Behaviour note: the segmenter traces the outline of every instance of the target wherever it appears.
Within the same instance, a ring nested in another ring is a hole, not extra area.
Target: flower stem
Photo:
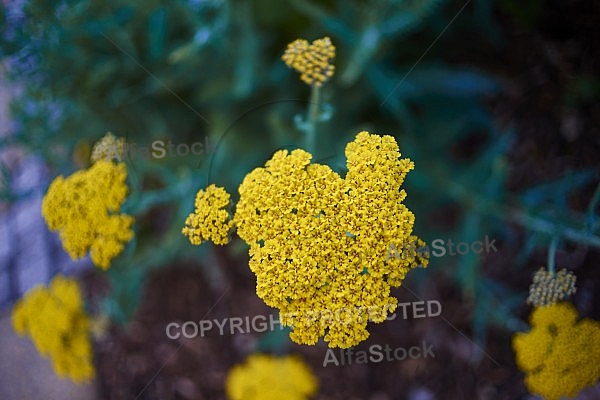
[[[313,85],[311,87],[311,91],[308,108],[306,129],[305,132],[305,150],[314,155],[315,148],[315,141],[318,121],[319,117],[320,87]]]
[[[373,57],[379,48],[380,40],[380,34],[377,25],[371,25],[364,30],[358,43],[353,53],[350,61],[340,79],[345,85],[351,85],[359,78],[365,67]]]
[[[556,235],[552,240],[549,247],[548,252],[548,258],[547,267],[548,271],[552,273],[553,277],[555,274],[555,256],[559,238]]]

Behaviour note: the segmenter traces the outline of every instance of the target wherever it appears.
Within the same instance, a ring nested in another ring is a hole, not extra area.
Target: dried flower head
[[[255,354],[248,357],[244,364],[236,365],[230,371],[225,382],[227,397],[232,400],[250,400],[283,399],[304,400],[315,394],[318,388],[318,381],[307,365],[299,358],[292,356],[276,357],[268,355]]]
[[[88,169],[78,171],[67,178],[59,176],[52,182],[42,202],[42,214],[50,230],[58,231],[64,248],[73,259],[83,258],[89,250],[93,264],[104,269],[109,268],[112,259],[122,252],[125,243],[133,238],[133,232],[130,228],[134,221],[133,217],[123,214],[117,214],[127,195],[126,177],[127,173],[125,164],[99,160]]]
[[[114,136],[111,132],[107,132],[99,141],[95,143],[90,157],[92,162],[95,162],[99,160],[104,160],[108,161],[111,157],[120,159],[123,157],[125,144],[125,139]],[[116,152],[119,154],[112,154]]]
[[[556,275],[542,267],[534,274],[532,283],[529,290],[529,296],[526,303],[539,307],[549,305],[566,299],[571,295],[576,293],[576,277],[573,272],[562,269],[557,272]]]
[[[227,244],[229,240],[228,234],[233,224],[226,209],[230,202],[230,195],[223,189],[212,184],[204,190],[198,190],[195,202],[195,211],[188,216],[185,222],[185,226],[182,230],[182,233],[187,236],[192,244],[198,245],[205,241],[211,240],[213,243],[221,245]]]
[[[83,301],[77,281],[57,275],[47,288],[40,285],[32,289],[20,300],[15,305],[12,312],[12,319],[13,327],[18,334],[30,336],[40,354],[50,357],[54,371],[61,377],[67,377],[77,382],[83,382],[92,379],[95,374],[92,357],[92,350],[89,331],[89,320],[84,310]]]
[[[331,61],[335,56],[335,47],[328,36],[317,40],[310,44],[305,39],[298,39],[289,44],[281,59],[290,67],[301,73],[300,79],[309,85],[320,86],[328,80],[334,74],[335,68]]]
[[[513,348],[516,354],[516,362],[518,367],[526,373],[525,383],[531,393],[542,396],[545,400],[557,400],[574,397],[583,389],[596,383],[600,377],[600,322],[585,318],[577,322],[578,312],[572,304],[565,302],[551,304],[546,307],[535,308],[530,317],[531,331],[524,333],[517,333],[513,338]]]

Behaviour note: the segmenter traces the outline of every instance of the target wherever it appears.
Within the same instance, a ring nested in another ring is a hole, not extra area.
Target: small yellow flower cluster
[[[132,216],[116,214],[124,201],[127,193],[125,164],[99,160],[88,169],[78,171],[66,179],[61,176],[57,177],[51,184],[43,200],[42,213],[50,230],[59,231],[63,246],[73,259],[83,258],[89,249],[93,264],[104,269],[108,268],[113,258],[122,252],[125,243],[133,238],[133,232],[130,228],[134,221]]]
[[[278,151],[266,164],[266,168],[257,168],[246,176],[239,188],[240,197],[234,217],[238,235],[250,246],[250,268],[257,276],[257,294],[268,305],[279,309],[282,315],[305,315],[315,310],[333,310],[375,307],[388,310],[373,320],[376,324],[382,322],[397,308],[397,299],[390,296],[391,288],[399,286],[409,270],[420,264],[416,254],[386,260],[387,245],[392,241],[400,245],[418,242],[418,238],[411,234],[415,216],[402,202],[407,195],[400,187],[406,175],[415,165],[408,159],[401,159],[398,146],[394,138],[361,132],[346,148],[348,173],[344,179],[325,165],[310,163],[311,155],[303,150],[294,150],[290,155],[286,150]],[[294,326],[289,338],[300,344],[315,344],[321,336],[332,347],[349,348],[368,338],[367,319],[338,320],[331,319],[324,324],[301,318],[292,322],[286,318],[281,324]]]
[[[237,365],[230,370],[226,380],[226,393],[228,398],[232,400],[277,400],[281,399],[304,400],[315,394],[318,388],[317,379],[302,360],[293,356],[278,357],[256,354],[248,357],[245,364]]]
[[[118,138],[114,136],[111,132],[107,132],[104,137],[103,137],[94,145],[91,156],[91,161],[95,162],[99,160],[103,160],[108,161],[107,158],[114,155],[109,152],[114,148],[118,153],[118,158],[121,159],[124,153],[125,141],[123,138]]]
[[[301,74],[300,79],[309,85],[320,86],[334,74],[335,68],[330,62],[335,56],[335,47],[328,36],[317,40],[310,44],[305,39],[298,39],[289,44],[282,58],[286,65],[293,68]]]
[[[529,290],[529,296],[526,303],[539,307],[544,306],[564,300],[577,291],[575,286],[576,278],[572,271],[567,272],[564,268],[557,272],[556,276],[551,272],[542,267],[533,275],[533,282]]]
[[[61,377],[67,377],[76,382],[88,381],[94,377],[95,371],[92,361],[92,350],[89,333],[89,320],[84,311],[83,302],[77,281],[60,276],[55,276],[48,288],[40,285],[32,289],[20,300],[15,305],[12,314],[12,321],[15,331],[22,336],[26,334],[30,336],[40,354],[50,357],[55,373]]]
[[[559,400],[564,397],[574,397],[583,389],[594,384],[600,377],[600,323],[587,318],[577,322],[578,314],[574,306],[566,301],[535,309],[530,317],[532,328],[529,333],[517,333],[513,339],[513,345],[516,355],[516,362],[519,368],[526,373],[525,382],[531,393],[542,396],[545,400]]]
[[[185,222],[185,226],[182,230],[182,233],[187,236],[192,244],[198,245],[205,241],[211,240],[215,244],[223,245],[229,242],[228,234],[233,225],[228,212],[225,208],[230,204],[230,195],[223,189],[212,184],[204,190],[199,190],[196,196],[195,203],[195,211],[188,216]]]

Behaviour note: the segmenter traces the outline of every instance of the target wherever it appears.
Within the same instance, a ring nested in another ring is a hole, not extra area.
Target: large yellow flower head
[[[89,332],[89,320],[84,311],[82,299],[78,284],[75,280],[56,275],[48,288],[40,285],[32,289],[20,300],[15,304],[12,314],[13,327],[18,334],[30,336],[40,354],[51,358],[54,371],[61,377],[67,377],[77,382],[87,381],[94,377],[95,371],[92,361],[92,350]]]
[[[321,336],[332,347],[346,348],[358,344],[369,336],[365,310],[379,309],[377,315],[369,315],[372,322],[381,323],[397,306],[397,299],[390,296],[391,287],[399,287],[407,272],[419,264],[427,265],[427,260],[420,260],[416,254],[386,259],[387,250],[391,242],[401,245],[418,243],[419,239],[411,234],[415,216],[402,202],[407,194],[399,188],[414,164],[408,159],[400,159],[399,149],[394,138],[361,132],[346,148],[348,173],[344,179],[325,165],[310,164],[311,154],[297,149],[290,154],[285,150],[276,152],[265,168],[258,168],[247,175],[239,188],[240,197],[234,217],[238,235],[250,245],[250,269],[257,275],[257,294],[267,305],[280,309],[282,324],[294,327],[289,337],[299,344],[315,344]]]
[[[312,86],[321,86],[334,74],[335,68],[331,61],[335,56],[335,47],[328,36],[317,40],[310,44],[305,39],[298,39],[289,44],[282,58],[286,65],[294,69],[301,74],[301,80]]]
[[[198,191],[195,202],[195,211],[187,217],[182,233],[187,236],[192,244],[198,245],[205,241],[211,240],[214,244],[227,244],[229,240],[228,235],[233,223],[228,212],[225,208],[230,204],[230,195],[223,188],[219,188],[212,184],[205,190]]]
[[[43,200],[42,213],[50,230],[59,231],[63,246],[73,259],[83,258],[89,250],[93,264],[104,269],[108,268],[113,258],[122,252],[125,243],[133,238],[133,232],[130,228],[134,221],[133,217],[123,214],[117,214],[127,195],[126,174],[125,164],[108,161],[98,160],[88,169],[78,171],[67,178],[57,177],[51,184]]]
[[[577,323],[578,313],[574,306],[567,302],[560,302],[545,307],[535,308],[530,318],[532,329],[527,333],[517,333],[513,339],[513,345],[516,355],[516,362],[519,368],[526,373],[525,383],[531,393],[542,396],[545,400],[559,400],[565,397],[574,397],[583,389],[596,383],[600,377],[600,323],[589,319],[583,319]]]
[[[282,399],[299,400],[307,399],[316,393],[318,386],[317,380],[310,370],[301,359],[293,356],[278,357],[254,354],[248,357],[245,364],[237,365],[231,369],[226,379],[226,393],[228,398],[232,400],[278,400]]]

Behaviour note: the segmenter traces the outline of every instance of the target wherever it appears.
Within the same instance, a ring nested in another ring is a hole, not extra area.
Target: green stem
[[[549,247],[548,252],[548,258],[547,267],[548,271],[552,273],[552,275],[555,275],[555,256],[559,238],[556,235],[552,240]]]
[[[243,1],[232,8],[235,18],[238,22],[240,31],[240,41],[238,53],[239,59],[235,64],[235,76],[234,93],[236,97],[241,98],[246,96],[250,93],[254,80],[255,70],[256,62],[255,64],[256,55],[259,51],[259,44],[257,40],[258,35],[254,30],[252,13],[254,4],[249,1]]]
[[[320,87],[313,85],[311,87],[311,91],[308,108],[306,128],[305,135],[305,150],[314,155],[315,148],[315,142],[317,129],[317,125],[319,117],[320,95]]]
[[[583,231],[560,223],[556,223],[539,217],[530,215],[526,212],[507,206],[499,204],[480,195],[471,192],[461,185],[451,182],[445,182],[441,179],[440,183],[447,187],[449,194],[456,199],[463,200],[467,207],[472,207],[485,214],[489,214],[494,215],[502,219],[506,219],[528,228],[531,230],[568,239],[569,240],[598,248],[600,248],[600,238],[592,233],[587,233]]]
[[[340,81],[346,85],[351,85],[357,80],[369,62],[373,58],[379,47],[380,38],[380,34],[376,25],[372,25],[364,29],[359,42],[354,51],[350,61],[344,72],[341,76]]]
[[[524,212],[504,207],[505,211],[501,211],[497,214],[501,216],[504,213],[509,213],[509,218],[508,219],[539,232],[558,235],[572,241],[595,247],[600,249],[600,237],[590,234],[585,233],[580,230],[569,227],[563,224],[552,222],[538,217],[532,216]]]

